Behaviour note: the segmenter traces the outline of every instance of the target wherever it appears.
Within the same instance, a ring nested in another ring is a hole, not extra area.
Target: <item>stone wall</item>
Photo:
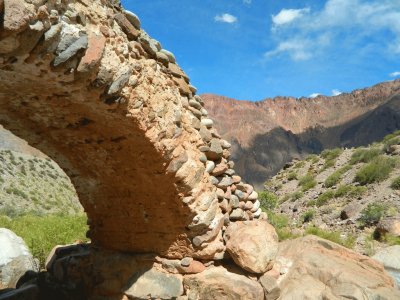
[[[203,259],[222,259],[225,249],[221,230],[232,221],[258,218],[262,212],[253,187],[244,183],[235,173],[229,150],[230,144],[222,139],[213,126],[194,87],[177,63],[173,54],[163,48],[140,27],[140,21],[134,14],[123,10],[118,3],[102,1],[31,1],[16,0],[1,2],[2,24],[0,35],[0,122],[7,128],[53,158],[71,178],[90,220],[90,236],[94,244],[115,250],[156,253],[169,258],[182,258],[188,255]]]

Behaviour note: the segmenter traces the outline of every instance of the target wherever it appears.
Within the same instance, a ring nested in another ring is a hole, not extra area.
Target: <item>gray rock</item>
[[[275,300],[279,298],[281,292],[276,279],[266,274],[265,274],[259,278],[259,281],[264,290],[265,299],[268,300]]]
[[[207,142],[211,141],[212,137],[212,136],[209,130],[203,125],[201,125],[200,128],[199,133],[201,137],[203,140],[203,141]]]
[[[15,288],[16,284],[22,275],[23,275],[28,271],[32,271],[36,272],[39,271],[38,266],[30,253],[28,248],[23,240],[10,230],[4,228],[0,228],[0,286],[11,288]]]
[[[131,281],[131,284],[124,293],[130,298],[139,299],[143,299],[143,300],[151,298],[168,299],[175,298],[183,294],[183,279],[181,275],[177,275],[167,274],[154,269],[150,269],[142,273],[143,272],[138,273]]]
[[[218,182],[217,187],[222,188],[220,189],[226,190],[229,185],[230,187],[233,183],[232,178],[227,176],[224,177]]]
[[[229,201],[231,207],[234,208],[238,208],[239,206],[239,202],[240,202],[238,197],[234,195],[231,195],[230,199],[230,203]]]
[[[212,161],[207,161],[206,166],[206,170],[209,174],[210,173],[214,170],[215,166],[215,163]]]
[[[225,175],[226,174],[230,176],[236,175],[235,174],[235,170],[233,169],[229,169],[225,171]]]
[[[207,158],[205,154],[203,153],[202,153],[199,158],[200,161],[204,163],[208,162],[207,161]]]
[[[235,209],[234,209],[230,215],[230,220],[235,221],[240,220],[244,220],[245,218],[245,213],[242,209],[238,208],[237,208]]]
[[[174,63],[176,63],[176,59],[173,53],[165,49],[162,49],[159,51],[163,53],[168,57],[169,61],[169,62]]]
[[[225,140],[222,140],[221,145],[224,149],[228,149],[231,148],[231,144]]]
[[[214,185],[216,186],[219,182],[219,181],[216,177],[212,176],[210,176],[210,182]]]
[[[214,123],[211,119],[205,118],[201,120],[201,124],[207,127],[207,128],[211,128],[212,127]]]
[[[88,38],[86,34],[82,36],[72,44],[65,50],[58,55],[54,60],[53,65],[57,66],[67,61],[71,58],[75,56],[79,51],[84,50],[87,48],[88,44]]]
[[[143,31],[142,30],[139,39],[139,41],[142,45],[143,49],[147,52],[152,56],[156,56],[156,53],[160,51],[161,50],[161,46],[159,42],[151,38],[148,34]]]
[[[108,91],[109,96],[110,95],[113,95],[119,93],[122,89],[128,82],[130,77],[132,74],[132,69],[130,68],[128,68],[122,72],[118,77],[111,85]]]
[[[189,105],[193,107],[198,110],[201,110],[202,107],[200,103],[193,99],[190,99],[189,101]]]
[[[235,190],[235,195],[241,200],[243,200],[247,198],[247,194],[246,194],[242,191],[238,189]]]
[[[125,16],[128,20],[136,29],[140,29],[141,25],[141,24],[140,20],[138,16],[132,12],[128,10],[124,10]]]
[[[187,267],[192,263],[193,259],[192,257],[186,257],[182,259],[180,263],[181,263],[181,266]]]
[[[217,160],[221,158],[223,153],[223,150],[221,146],[220,141],[220,140],[215,138],[211,140],[210,145],[210,149],[207,153],[206,151],[206,156],[211,160]]]
[[[399,286],[400,288],[400,245],[394,245],[396,246],[392,246],[379,250],[372,258],[380,262],[384,265],[386,271],[396,280],[398,288]]]

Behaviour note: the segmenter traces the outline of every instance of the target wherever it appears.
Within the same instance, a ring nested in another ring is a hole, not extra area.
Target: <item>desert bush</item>
[[[321,157],[327,160],[329,160],[336,159],[343,151],[344,150],[339,148],[336,148],[332,149],[327,149],[323,151],[322,150]]]
[[[333,186],[337,184],[345,173],[351,169],[351,166],[347,165],[343,167],[334,172],[325,180],[324,185],[324,186],[328,188]]]
[[[319,196],[315,204],[319,207],[325,204],[331,199],[335,197],[335,192],[331,190],[327,190],[327,191],[320,195]]]
[[[304,195],[304,193],[300,191],[297,191],[290,194],[290,200],[293,202],[303,197]]]
[[[261,204],[261,208],[266,211],[269,211],[274,209],[277,207],[279,200],[278,202],[278,198],[274,193],[267,191],[263,191],[259,193],[259,200]]]
[[[393,180],[391,184],[391,188],[396,190],[400,190],[400,176],[398,177],[397,177]]]
[[[295,171],[291,171],[288,175],[287,178],[289,181],[293,180],[297,180],[297,173]]]
[[[368,164],[362,167],[356,174],[354,181],[358,182],[362,185],[370,184],[370,183],[383,181],[388,178],[391,172],[395,167],[398,161],[394,158],[382,156],[378,156],[372,161]]]
[[[319,159],[318,155],[314,154],[311,154],[306,157],[306,161],[308,161],[312,163],[313,164],[317,163],[318,162],[320,158]]]
[[[400,130],[398,130],[394,132],[385,136],[383,139],[383,141],[384,143],[398,136],[400,136]]]
[[[42,269],[43,267],[47,256],[52,248],[57,245],[69,244],[78,240],[83,241],[87,241],[86,234],[88,227],[86,224],[87,220],[86,215],[77,215],[73,216],[63,215],[56,215],[38,216],[28,214],[30,215],[19,216],[12,218],[0,216],[0,227],[4,227],[10,229],[23,239],[30,249],[34,257],[39,259]]]
[[[370,203],[367,207],[362,210],[361,213],[359,220],[360,221],[362,226],[366,226],[373,225],[377,224],[385,214],[386,208],[386,206],[382,204],[378,203]]]
[[[305,161],[301,161],[297,162],[294,166],[295,169],[297,169],[301,168],[305,166]]]
[[[316,186],[317,183],[316,182],[314,178],[315,177],[310,174],[306,174],[306,175],[300,178],[299,181],[298,185],[301,186],[303,192],[304,192]]]
[[[338,187],[338,188],[335,192],[335,197],[337,198],[341,197],[348,196],[356,197],[361,195],[367,191],[367,188],[364,186],[343,185],[342,185]]]
[[[356,238],[354,236],[350,235],[348,236],[344,239],[341,238],[341,236],[340,232],[334,231],[328,231],[312,226],[306,229],[305,233],[308,234],[314,235],[341,245],[351,249],[354,247]]]
[[[314,217],[315,215],[315,211],[313,210],[309,210],[307,211],[303,214],[301,218],[303,223],[307,223],[311,221]]]
[[[280,229],[284,228],[288,226],[289,220],[287,216],[286,215],[274,213],[270,211],[271,212],[267,212],[268,216],[268,220],[270,224],[274,226],[276,229]]]
[[[371,149],[365,148],[357,148],[353,153],[350,160],[350,164],[354,164],[362,162],[365,163],[367,163],[371,161],[382,153],[381,149],[377,148],[369,148]]]
[[[391,146],[400,144],[400,136],[398,136],[393,138],[389,140],[388,139],[385,143],[384,141],[384,145],[383,149],[387,152],[391,152],[390,151]]]

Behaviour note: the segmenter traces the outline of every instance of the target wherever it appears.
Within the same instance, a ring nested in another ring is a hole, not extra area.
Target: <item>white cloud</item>
[[[282,9],[277,15],[273,15],[272,17],[272,21],[274,25],[280,26],[282,25],[291,23],[297,19],[303,16],[304,14],[309,12],[311,10],[308,8],[305,8],[301,9]]]
[[[273,50],[269,51],[265,53],[265,57],[270,57],[286,52],[288,52],[292,59],[296,61],[306,60],[310,58],[311,54],[307,51],[308,45],[308,41],[306,40],[293,39],[289,40],[281,41],[277,47]]]
[[[223,14],[214,16],[214,20],[217,22],[230,23],[228,24],[236,23],[238,21],[237,17],[234,16],[230,14],[226,13]]]
[[[348,51],[349,55],[353,53],[363,54],[372,53],[383,56],[400,54],[400,17],[399,0],[327,0],[324,7],[318,11],[313,11],[309,8],[297,9],[283,9],[276,15],[272,16],[271,30],[276,43],[275,47],[267,52],[271,56],[286,53],[292,60],[300,60],[297,49],[301,48],[301,53],[308,55],[299,55],[304,58],[310,59],[318,55],[342,51]],[[282,47],[286,42],[294,39],[308,42],[300,47]]]
[[[391,73],[388,75],[391,77],[396,77],[400,76],[400,71],[396,71]]]
[[[309,98],[315,98],[321,95],[320,93],[311,93],[313,94],[309,95]]]
[[[334,89],[330,92],[332,92],[332,96],[337,96],[341,94],[342,94],[342,92],[336,89]]]

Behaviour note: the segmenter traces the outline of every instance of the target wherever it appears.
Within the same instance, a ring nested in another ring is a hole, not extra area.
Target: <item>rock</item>
[[[256,200],[253,204],[253,206],[251,210],[251,212],[255,213],[259,209],[261,204],[259,200]]]
[[[204,142],[210,142],[212,138],[212,136],[209,130],[203,125],[201,125],[200,128],[199,133]]]
[[[205,118],[201,120],[201,124],[207,127],[207,128],[211,128],[212,127],[214,123],[211,119]]]
[[[180,78],[178,78],[174,77],[173,80],[175,82],[179,89],[179,91],[181,94],[182,95],[187,96],[191,95],[191,91],[188,84],[187,83],[184,79]]]
[[[224,174],[225,172],[228,168],[227,164],[223,162],[222,162],[215,166],[215,167],[212,172],[213,177],[214,176],[218,176]]]
[[[6,291],[5,293],[0,293],[0,300],[39,300],[39,294],[40,294],[38,286],[34,284],[29,284],[15,290]]]
[[[35,261],[30,253],[28,248],[23,240],[10,230],[4,228],[0,228],[0,288],[15,288],[18,281],[27,271],[39,272],[38,265]]]
[[[188,82],[189,80],[188,76],[187,76],[177,64],[171,63],[168,68],[173,76],[178,78],[182,78],[186,81]]]
[[[232,179],[235,184],[237,184],[241,182],[241,177],[237,175],[232,176]]]
[[[121,71],[121,72],[111,85],[108,90],[108,94],[110,95],[114,95],[119,93],[128,82],[130,77],[132,74],[132,69],[130,68],[126,68],[126,69]]]
[[[161,62],[163,65],[168,66],[169,62],[169,60],[167,56],[167,55],[162,52],[158,51],[160,52],[156,52],[156,57],[157,61]]]
[[[217,189],[216,193],[218,198],[219,199],[221,200],[224,199],[225,193],[222,189],[218,188]]]
[[[129,40],[136,40],[139,36],[140,33],[139,30],[137,30],[127,18],[124,14],[120,13],[117,13],[114,17],[115,20],[122,30],[127,36]]]
[[[231,195],[230,199],[230,203],[229,201],[231,207],[234,208],[238,208],[239,206],[239,202],[240,202],[238,197],[234,195]]]
[[[218,182],[217,187],[222,189],[225,190],[231,185],[232,185],[232,179],[230,177],[226,176],[224,177]]]
[[[209,159],[214,161],[217,160],[222,157],[222,154],[223,150],[218,139],[214,138],[213,138],[210,143],[210,147],[209,151],[206,152],[206,155]]]
[[[163,269],[164,269],[170,273],[177,274],[195,274],[203,272],[206,268],[203,263],[202,263],[198,261],[192,259],[194,258],[185,258],[185,259],[183,263],[186,265],[182,265],[182,262],[183,261],[176,260],[172,260],[164,259],[161,261]]]
[[[267,300],[275,300],[279,298],[281,292],[276,279],[272,277],[267,274],[265,274],[259,278],[259,281],[264,290],[265,298]]]
[[[278,237],[274,227],[269,224],[265,221],[259,220],[253,220],[255,221],[236,222],[229,225],[225,233],[225,238],[227,250],[237,265],[252,273],[264,273],[272,268],[273,264],[278,248]]]
[[[256,191],[252,191],[248,197],[247,199],[253,201],[257,200],[258,198],[258,193]]]
[[[376,230],[381,234],[386,235],[384,234],[389,234],[398,237],[400,237],[400,218],[398,217],[388,217],[379,221],[377,225]]]
[[[278,279],[278,284],[281,290],[281,299],[400,299],[400,291],[395,289],[393,279],[384,272],[382,266],[371,258],[358,254],[353,251],[331,242],[315,236],[308,236],[280,243],[277,258],[277,264],[281,265],[280,273],[281,275]]]
[[[168,166],[167,171],[167,172],[174,173],[178,171],[188,160],[188,155],[186,151],[183,151],[180,155],[172,160]]]
[[[353,202],[349,204],[341,211],[341,212],[340,216],[342,220],[351,219],[356,219],[358,215],[361,211],[363,208],[362,204],[361,204],[358,202]]]
[[[161,49],[160,52],[164,54],[168,57],[170,63],[174,64],[176,63],[176,59],[173,53],[165,49]]]
[[[141,24],[140,20],[138,16],[132,12],[128,10],[124,10],[124,12],[125,16],[130,23],[137,29],[139,30],[141,28]]]
[[[78,66],[77,71],[80,72],[87,72],[98,66],[103,55],[105,44],[106,39],[102,34],[98,35],[94,33],[90,33],[88,36],[88,46],[86,51]]]
[[[182,265],[180,266],[187,267],[193,262],[193,258],[191,257],[186,257],[182,259],[180,263]]]
[[[237,189],[234,194],[241,200],[247,199],[248,195],[240,190],[238,189]]]
[[[54,66],[58,66],[61,64],[66,62],[73,57],[80,51],[86,49],[88,45],[88,38],[86,34],[85,34],[80,37],[66,49],[60,53],[58,55],[54,60],[53,63]]]
[[[184,286],[189,299],[206,299],[215,300],[219,299],[244,300],[264,300],[264,295],[262,287],[257,282],[250,279],[243,275],[232,273],[221,267],[211,267],[200,274],[184,276]]]
[[[2,17],[2,29],[7,33],[18,33],[23,31],[28,28],[30,21],[34,18],[34,13],[27,8],[23,0],[4,0],[4,14]]]
[[[241,208],[237,208],[233,210],[230,215],[229,218],[232,221],[245,220],[245,213]]]
[[[228,149],[231,148],[231,144],[225,140],[222,140],[221,144],[224,149]]]
[[[143,299],[143,300],[151,298],[168,299],[174,298],[179,296],[183,294],[182,275],[177,275],[167,274],[162,272],[155,269],[151,269],[146,271],[138,273],[131,281],[132,284],[128,286],[126,291],[123,293],[130,298],[139,299]]]
[[[398,288],[399,286],[400,288],[400,245],[396,245],[394,246],[390,246],[380,250],[375,254],[372,258],[382,263],[386,271],[396,280]]]
[[[215,163],[212,161],[207,161],[206,166],[206,172],[210,173],[214,170],[215,166]]]

